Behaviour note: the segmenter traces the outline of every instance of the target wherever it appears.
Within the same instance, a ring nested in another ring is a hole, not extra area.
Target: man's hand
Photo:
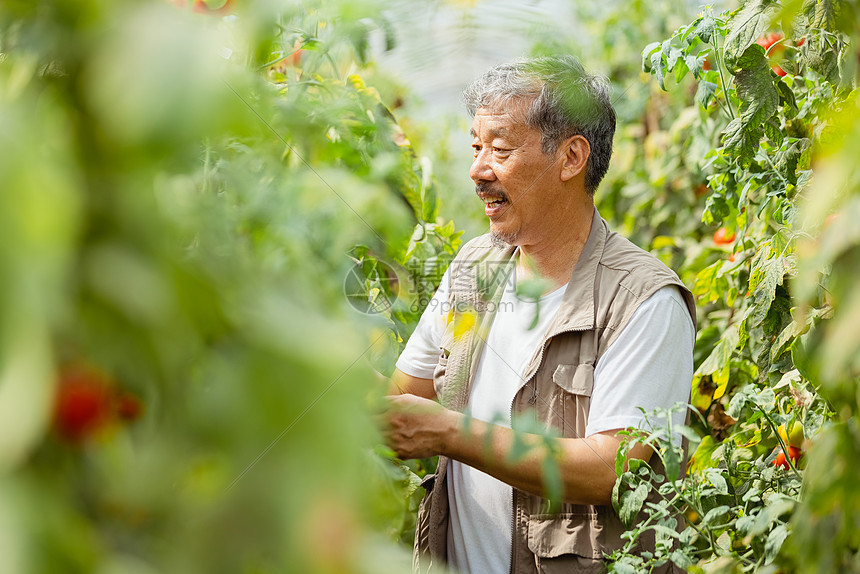
[[[387,407],[384,414],[383,433],[386,443],[401,458],[426,458],[440,454],[445,448],[446,441],[451,432],[456,432],[458,413],[446,409],[434,401],[413,395],[406,394],[386,397]]]

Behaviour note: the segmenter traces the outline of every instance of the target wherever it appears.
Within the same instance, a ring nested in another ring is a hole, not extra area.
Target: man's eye
[[[482,148],[483,147],[477,144],[473,144],[472,147],[475,153],[477,153],[481,151]]]

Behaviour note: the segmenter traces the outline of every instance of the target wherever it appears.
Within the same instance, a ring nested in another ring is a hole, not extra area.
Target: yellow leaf
[[[455,314],[454,319],[454,336],[455,340],[459,339],[468,332],[473,329],[476,323],[477,315],[474,311],[470,310]]]
[[[714,393],[714,401],[720,398],[725,394],[729,382],[730,364],[726,362],[721,369],[713,374],[712,379],[717,384],[717,388]]]

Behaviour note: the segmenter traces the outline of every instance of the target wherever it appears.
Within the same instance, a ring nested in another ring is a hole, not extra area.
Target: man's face
[[[479,108],[475,115],[471,130],[473,138],[474,160],[469,174],[476,185],[476,193],[485,202],[485,212],[490,220],[490,231],[494,239],[513,245],[530,245],[541,239],[542,220],[553,208],[553,203],[561,199],[558,193],[560,158],[559,154],[545,155],[541,148],[541,133],[521,122],[517,103],[511,103],[509,107]]]

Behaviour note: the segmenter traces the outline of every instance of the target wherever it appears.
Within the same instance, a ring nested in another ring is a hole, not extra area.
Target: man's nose
[[[488,160],[490,151],[486,147],[476,154],[470,169],[469,174],[473,181],[490,181],[495,180],[495,175]]]

